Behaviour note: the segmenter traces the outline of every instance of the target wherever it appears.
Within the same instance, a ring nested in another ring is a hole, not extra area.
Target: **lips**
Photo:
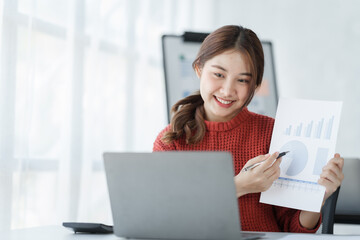
[[[228,100],[222,99],[216,96],[214,96],[215,99],[220,106],[223,107],[227,108],[231,106],[235,101],[233,100]]]

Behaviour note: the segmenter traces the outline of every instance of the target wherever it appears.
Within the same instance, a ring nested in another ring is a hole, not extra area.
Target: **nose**
[[[224,97],[230,97],[234,95],[235,93],[235,89],[233,81],[229,80],[231,79],[226,79],[223,83],[220,90],[221,94],[223,94]]]

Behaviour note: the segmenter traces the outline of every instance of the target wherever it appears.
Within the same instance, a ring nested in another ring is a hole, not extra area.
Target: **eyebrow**
[[[223,71],[227,72],[227,70],[221,66],[217,65],[211,65],[211,66],[222,70]],[[250,73],[244,72],[246,73],[241,73],[238,75],[244,75],[252,77],[252,74]]]

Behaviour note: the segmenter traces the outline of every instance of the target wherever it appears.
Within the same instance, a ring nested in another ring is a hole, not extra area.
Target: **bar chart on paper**
[[[285,129],[284,134],[288,136],[292,135],[298,137],[313,138],[318,139],[322,138],[325,139],[330,140],[333,127],[333,124],[335,116],[333,115],[331,118],[326,120],[326,127],[324,127],[324,123],[325,119],[323,118],[315,123],[315,125],[313,119],[312,121],[308,123],[304,123],[302,122],[296,126],[290,125]]]
[[[319,211],[324,193],[324,188],[317,183],[318,179],[323,167],[331,157],[335,150],[336,141],[341,111],[342,102],[332,102],[291,99],[280,99],[279,103],[269,152],[280,151],[278,152],[289,151],[282,159],[280,166],[281,171],[279,179],[275,180],[269,190],[261,194],[260,201],[265,203],[312,211]]]

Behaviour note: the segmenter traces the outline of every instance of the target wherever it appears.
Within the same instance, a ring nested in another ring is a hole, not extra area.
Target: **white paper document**
[[[280,166],[281,171],[279,179],[275,180],[271,187],[266,191],[261,193],[260,202],[275,205],[304,210],[316,212],[320,212],[321,206],[325,192],[325,188],[317,183],[323,167],[334,156],[335,148],[341,113],[342,102],[318,101],[294,99],[280,99],[278,106],[269,153],[289,151],[282,159]]]

